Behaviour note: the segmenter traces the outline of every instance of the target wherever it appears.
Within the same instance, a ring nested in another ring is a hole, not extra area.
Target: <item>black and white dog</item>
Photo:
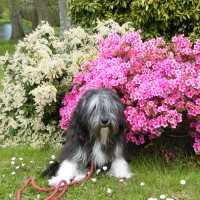
[[[133,176],[128,165],[129,155],[127,151],[124,132],[124,110],[119,98],[113,91],[106,88],[100,88],[98,89],[92,89],[85,92],[78,103],[70,121],[66,134],[66,142],[59,156],[59,163],[50,165],[42,174],[41,176],[49,175],[52,178],[48,181],[50,185],[55,186],[63,179],[69,183],[76,177],[81,180],[86,177],[91,158],[92,159],[96,168],[101,168],[104,166],[111,166],[107,174],[119,178],[131,177]]]

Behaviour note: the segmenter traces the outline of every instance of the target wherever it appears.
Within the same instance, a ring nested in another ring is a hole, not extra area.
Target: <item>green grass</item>
[[[25,19],[22,19],[22,25],[25,32],[25,35],[31,33],[32,29],[32,22]]]
[[[10,23],[9,10],[10,9],[5,9],[2,15],[2,18],[0,19],[0,23]]]
[[[155,157],[148,156],[147,158],[141,157],[133,158],[131,165],[132,172],[136,175],[131,179],[124,179],[124,182],[120,182],[118,178],[109,177],[102,171],[97,177],[96,173],[93,173],[92,178],[96,178],[96,182],[92,182],[90,179],[83,183],[71,186],[67,190],[65,194],[61,199],[78,199],[82,200],[87,199],[110,199],[145,200],[151,197],[159,199],[160,195],[166,195],[166,198],[171,198],[173,196],[180,200],[192,199],[193,200],[198,200],[200,195],[199,187],[200,181],[199,167],[194,163],[190,163],[181,161],[177,161],[176,164],[167,163]],[[1,187],[0,194],[0,199],[10,199],[9,194],[13,195],[11,199],[16,199],[18,190],[20,189],[29,178],[33,177],[37,185],[43,188],[49,187],[47,180],[41,179],[39,177],[40,173],[47,167],[48,163],[51,159],[51,155],[53,154],[57,156],[59,151],[56,151],[52,149],[35,149],[22,146],[10,147],[4,149],[0,149],[0,183]],[[34,189],[32,185],[28,185],[22,193],[22,199],[37,199],[37,195],[40,195],[40,199],[44,199],[51,195],[52,192],[40,192]],[[22,162],[26,164],[23,168],[15,169],[16,166],[21,166]],[[14,165],[11,165],[11,160],[12,156],[16,158]],[[181,186],[180,182],[181,180],[185,180],[186,184]],[[108,188],[112,190],[111,194],[106,193]],[[145,183],[145,186],[140,186],[141,181]],[[17,172],[13,177],[11,174],[12,172]],[[20,161],[19,158],[23,158],[23,161]],[[30,163],[30,161],[34,161],[34,163]],[[5,174],[5,178],[1,176]]]
[[[6,51],[9,51],[7,52],[11,55],[13,55],[15,51],[15,46],[17,45],[18,41],[16,40],[10,40],[12,41],[6,40],[0,40],[0,56],[5,56]]]

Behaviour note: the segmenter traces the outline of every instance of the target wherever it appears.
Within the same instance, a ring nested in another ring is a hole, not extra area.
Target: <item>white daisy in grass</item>
[[[2,178],[6,177],[4,176],[6,175],[2,175]]]
[[[12,160],[11,165],[14,165],[15,163],[15,161],[13,161]]]
[[[141,181],[140,186],[144,186],[145,184],[146,183],[142,182]]]
[[[13,176],[17,173],[14,172],[12,172],[11,175]]]
[[[185,185],[186,183],[186,181],[184,180],[182,180],[180,181],[181,185]]]
[[[40,197],[40,195],[37,195],[37,199],[41,198]]]
[[[169,198],[165,199],[168,200],[173,200],[175,199]]]
[[[96,178],[92,178],[92,180],[91,178],[92,182],[96,182]]]
[[[9,198],[12,198],[12,194],[9,194]]]
[[[49,164],[53,164],[54,162],[55,161],[50,161]]]
[[[11,160],[13,161],[17,158],[14,157],[12,157]]]
[[[19,158],[20,161],[24,160],[22,159],[24,158]]]
[[[160,195],[160,199],[165,199],[167,197],[164,195]]]
[[[25,163],[21,163],[23,164],[20,166],[24,167],[25,165]]]
[[[30,161],[30,163],[34,163],[34,161]]]
[[[111,189],[107,189],[107,193],[110,194],[112,193],[112,190]]]
[[[74,181],[79,181],[80,180],[77,176],[76,178],[75,176]]]
[[[126,177],[126,179],[130,179],[131,177],[131,175],[129,173]]]
[[[105,171],[108,169],[107,166],[104,166],[103,169]]]
[[[96,172],[97,176],[101,171],[100,169],[97,169]]]
[[[15,169],[19,169],[19,166],[16,166]]]
[[[124,182],[124,180],[123,179],[119,179],[119,182]]]
[[[51,159],[55,160],[53,159],[55,159],[55,155],[51,155]]]

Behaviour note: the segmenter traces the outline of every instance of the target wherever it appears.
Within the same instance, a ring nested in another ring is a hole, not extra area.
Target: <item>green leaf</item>
[[[157,9],[158,8],[158,4],[154,2],[153,5],[154,9]]]
[[[145,0],[142,0],[142,5],[144,8],[144,4]]]
[[[127,6],[126,1],[123,1],[122,4],[122,5],[125,9]]]
[[[197,14],[195,14],[194,18],[197,20],[199,20],[199,15]]]

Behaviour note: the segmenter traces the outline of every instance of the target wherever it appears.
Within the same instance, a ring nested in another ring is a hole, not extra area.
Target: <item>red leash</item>
[[[30,178],[18,192],[17,199],[18,200],[22,199],[21,198],[21,193],[24,188],[31,182],[34,188],[35,188],[40,191],[47,191],[54,190],[54,192],[47,198],[44,200],[55,200],[60,198],[65,192],[68,186],[80,183],[84,181],[85,181],[91,177],[94,167],[94,164],[92,160],[91,161],[91,168],[90,172],[87,177],[79,181],[71,182],[73,183],[68,183],[64,180],[61,180],[56,187],[50,188],[41,188],[36,185],[34,181],[34,178]],[[53,198],[55,196],[59,189],[62,189],[60,188],[64,188],[63,190],[57,197]],[[63,183],[65,184],[61,186],[62,183]]]

